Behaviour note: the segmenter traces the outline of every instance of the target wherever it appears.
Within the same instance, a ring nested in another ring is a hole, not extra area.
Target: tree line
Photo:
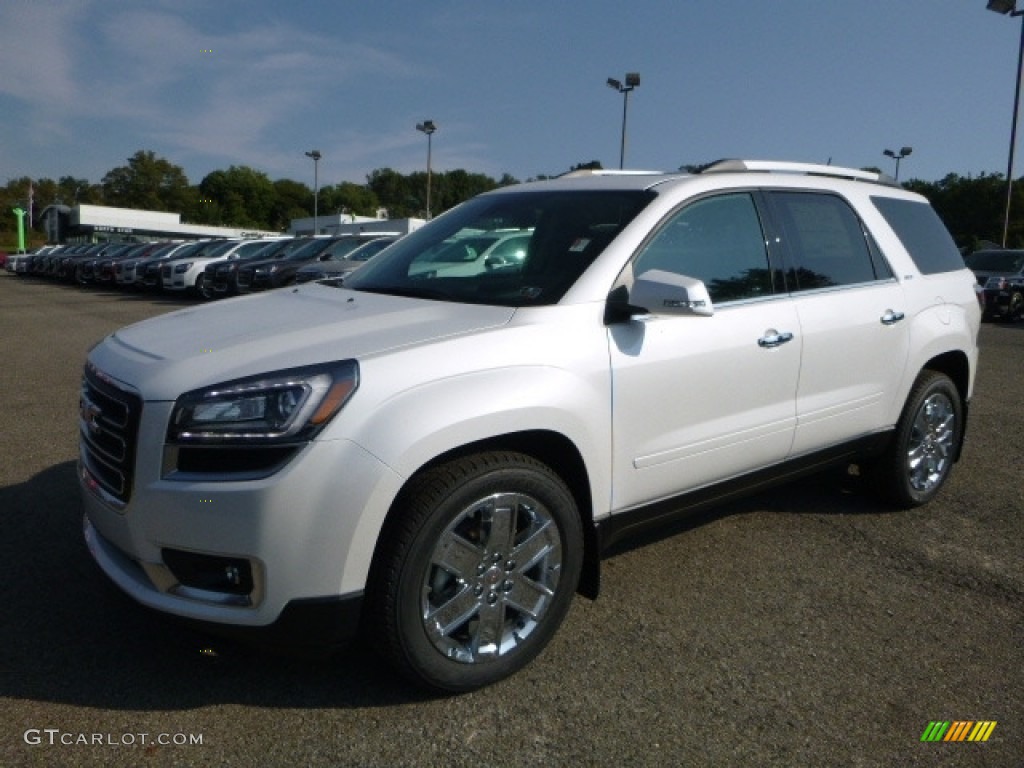
[[[247,166],[235,166],[211,172],[194,186],[182,168],[148,150],[139,150],[122,166],[110,169],[98,184],[70,176],[53,179],[12,178],[0,192],[0,239],[9,240],[17,225],[11,209],[17,205],[27,210],[30,183],[34,202],[33,232],[40,235],[43,231],[39,215],[48,204],[70,205],[88,204],[180,213],[187,223],[282,231],[287,229],[292,219],[314,216],[314,190],[306,184],[288,179],[271,180],[264,172]],[[426,214],[427,172],[403,174],[387,167],[370,172],[364,185],[346,181],[319,187],[315,208],[320,215],[345,214],[375,217],[382,207],[391,218],[422,217]],[[519,181],[507,174],[498,179],[460,169],[431,173],[431,210],[437,213],[480,193]]]
[[[12,178],[0,191],[0,242],[12,242],[17,223],[11,208],[26,207],[30,180],[34,196],[33,240],[39,240],[42,233],[41,211],[49,204],[89,204],[180,213],[186,223],[286,231],[292,219],[314,215],[314,190],[306,184],[288,179],[272,180],[263,172],[244,165],[211,172],[196,185],[191,184],[182,168],[148,150],[139,150],[123,165],[109,170],[98,184],[70,176],[53,179]],[[978,176],[948,175],[936,182],[909,180],[903,186],[927,197],[961,248],[970,251],[987,242],[1001,242],[1006,200],[1006,181],[1002,175],[984,173]],[[427,172],[400,173],[388,167],[372,171],[362,184],[346,181],[320,187],[315,207],[320,215],[349,214],[374,217],[382,207],[391,218],[422,217],[426,214]],[[431,174],[431,209],[435,214],[487,190],[520,182],[506,173],[498,179],[460,169]],[[1007,246],[1024,248],[1024,178],[1014,185]],[[601,169],[600,161],[589,161],[571,167]],[[681,169],[698,171],[701,166],[685,165]]]

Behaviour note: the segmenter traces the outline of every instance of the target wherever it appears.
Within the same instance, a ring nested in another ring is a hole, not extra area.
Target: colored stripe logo
[[[925,742],[961,742],[965,741],[976,742],[988,741],[998,721],[930,721],[921,736],[920,741]]]

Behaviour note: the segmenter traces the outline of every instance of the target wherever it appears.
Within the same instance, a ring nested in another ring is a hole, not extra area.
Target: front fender
[[[608,474],[611,458],[610,393],[605,376],[602,381],[586,380],[563,369],[545,366],[523,366],[478,371],[424,384],[400,393],[375,409],[352,438],[406,479],[436,457],[469,444],[517,432],[540,430],[561,434],[576,446],[590,472],[592,499],[598,500],[610,498]]]
[[[362,551],[346,553],[344,581],[349,584],[366,582],[374,548],[365,550],[365,542],[377,542],[386,517],[403,486],[419,469],[441,455],[473,443],[523,431],[540,430],[562,434],[576,446],[587,468],[595,517],[606,514],[610,497],[610,396],[593,382],[584,382],[565,371],[552,368],[524,367],[471,373],[407,390],[373,410],[353,439],[392,470],[385,477],[387,487],[377,488],[373,502],[362,509],[352,540]]]

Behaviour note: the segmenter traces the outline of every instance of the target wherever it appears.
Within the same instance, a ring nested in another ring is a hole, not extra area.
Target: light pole
[[[912,148],[908,146],[904,146],[898,152],[886,148],[882,153],[886,156],[895,159],[896,164],[895,175],[895,179],[899,181],[899,173],[900,161],[912,153]]]
[[[431,218],[431,189],[432,141],[432,135],[437,129],[436,124],[431,120],[426,120],[416,125],[417,130],[426,134],[428,141],[427,168],[426,216],[428,220]]]
[[[624,168],[624,159],[626,140],[626,132],[628,101],[629,93],[640,84],[640,78],[639,73],[627,73],[625,77],[625,84],[618,80],[613,78],[607,78],[607,85],[617,91],[623,94],[624,99],[620,149],[620,169]]]
[[[1002,243],[1004,249],[1007,244],[1012,195],[1014,154],[1019,106],[1022,66],[1024,66],[1024,21],[1022,21],[1020,39],[1013,111],[1007,169],[1007,189]],[[1016,0],[989,0],[987,8],[995,12],[1013,17],[1024,15],[1024,11],[1016,10]]]
[[[315,149],[304,153],[314,161],[314,218],[313,235],[315,236],[318,231],[318,163],[322,156],[319,150]]]

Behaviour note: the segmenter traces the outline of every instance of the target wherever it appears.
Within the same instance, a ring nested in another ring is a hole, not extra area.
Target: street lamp
[[[623,94],[624,99],[620,151],[620,169],[624,168],[624,159],[626,140],[626,130],[628,99],[629,93],[640,84],[640,78],[639,73],[627,73],[625,77],[625,84],[618,80],[613,78],[607,78],[607,85],[611,88]]]
[[[431,120],[426,120],[416,125],[417,130],[426,134],[428,141],[427,170],[426,218],[429,220],[431,217],[430,211],[431,205],[431,171],[432,135],[437,129],[436,124]]]
[[[897,152],[886,148],[882,153],[886,156],[896,160],[895,178],[898,182],[899,174],[900,161],[912,153],[912,148],[908,146],[904,146]]]
[[[1021,85],[1021,74],[1024,63],[1024,21],[1022,21],[1018,58],[1014,103],[1011,130],[1007,169],[1007,189],[1002,242],[1002,247],[1005,248],[1007,244],[1012,195],[1014,154]],[[995,12],[1013,17],[1024,15],[1024,11],[1016,10],[1016,0],[989,0],[987,8]]]
[[[320,150],[314,150],[305,152],[306,156],[314,160],[314,182],[315,186],[314,193],[314,218],[313,235],[315,236],[318,231],[318,163],[322,156]]]

